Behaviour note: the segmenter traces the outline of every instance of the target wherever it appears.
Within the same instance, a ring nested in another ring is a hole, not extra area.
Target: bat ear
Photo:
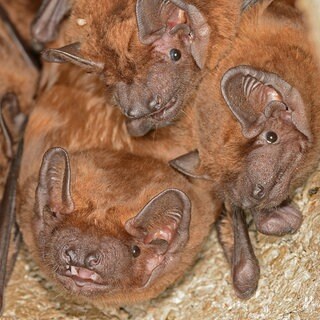
[[[69,62],[79,66],[89,72],[102,72],[104,69],[104,64],[102,63],[96,62],[83,58],[80,53],[80,43],[77,42],[60,48],[52,49],[46,49],[42,51],[41,55],[44,60],[48,62],[59,63],[65,63]]]
[[[58,29],[61,23],[64,18],[69,12],[71,8],[71,0],[43,0],[39,10],[32,24],[31,28],[31,32],[33,39],[40,43],[47,43],[53,41],[57,36]]]
[[[200,159],[199,154],[197,150],[193,150],[195,151],[190,152],[170,161],[169,164],[172,167],[176,170],[184,175],[189,177],[201,179],[210,180],[209,176],[206,175],[201,172],[200,167]]]
[[[182,249],[187,244],[189,237],[189,229],[191,214],[191,203],[187,195],[183,192],[177,189],[167,189],[156,196],[134,217],[129,220],[125,223],[125,228],[128,233],[144,242],[145,244],[152,245],[158,255],[162,255],[166,253],[174,253]]]
[[[146,44],[150,44],[161,38],[166,34],[173,35],[179,30],[183,30],[186,38],[186,42],[190,47],[191,53],[199,68],[203,68],[209,43],[210,32],[210,28],[205,18],[202,14],[196,7],[181,0],[173,0],[169,1],[157,0],[138,0],[136,6],[136,12],[139,36],[142,43]]]
[[[66,214],[71,213],[74,209],[74,205],[71,194],[71,172],[70,163],[67,151],[61,148],[51,148],[45,153],[40,170],[39,181],[36,191],[36,199],[37,211],[40,217],[43,217],[45,209],[48,209],[56,215]]]
[[[264,127],[266,121],[271,117],[277,117],[284,121],[290,122],[303,134],[311,141],[312,136],[306,112],[306,108],[299,92],[276,74],[265,72],[246,66],[238,66],[227,71],[223,77],[221,83],[221,88],[223,96],[227,104],[241,125],[243,134],[246,138],[253,138],[260,134]]]

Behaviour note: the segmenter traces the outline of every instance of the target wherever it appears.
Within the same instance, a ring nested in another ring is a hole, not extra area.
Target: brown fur
[[[129,136],[125,125],[125,118],[114,105],[106,105],[102,84],[93,75],[87,74],[73,66],[60,66],[61,73],[54,86],[49,86],[39,98],[29,120],[25,135],[26,145],[23,162],[28,166],[34,166],[38,169],[39,163],[35,164],[28,159],[40,158],[46,149],[55,145],[65,147],[70,151],[93,148],[102,147],[128,151],[142,155],[153,155],[166,162],[182,153],[192,149],[194,145],[192,121],[194,117],[191,112],[186,112],[183,120],[174,127],[159,129],[142,138],[134,138]],[[35,170],[26,167],[21,173],[24,180],[23,176]]]

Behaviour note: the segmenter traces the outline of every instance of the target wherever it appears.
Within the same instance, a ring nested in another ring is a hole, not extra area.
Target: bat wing
[[[5,285],[9,278],[8,270],[12,269],[16,255],[17,250],[11,256],[11,261],[7,261],[11,238],[12,232],[15,225],[16,194],[17,186],[17,182],[21,160],[23,145],[23,139],[20,139],[16,153],[15,153],[11,162],[9,171],[4,190],[3,196],[0,207],[0,258],[1,256],[0,265],[0,315],[3,308],[3,300]],[[15,241],[14,247],[17,249],[20,237],[17,233],[13,240]],[[6,266],[10,266],[8,269]]]
[[[33,38],[40,43],[47,43],[52,41],[56,38],[59,26],[63,19],[67,15],[71,8],[71,0],[43,0],[42,4],[34,21],[31,30]]]
[[[4,8],[0,5],[0,19],[2,22],[4,27],[10,38],[21,55],[28,66],[29,67],[34,68],[38,70],[40,66],[39,58],[37,58],[34,52],[29,48],[25,42],[21,37],[13,24]]]

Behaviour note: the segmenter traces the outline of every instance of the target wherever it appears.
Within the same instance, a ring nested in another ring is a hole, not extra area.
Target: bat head
[[[237,206],[248,209],[269,209],[278,206],[288,197],[291,183],[294,179],[298,169],[305,157],[306,152],[312,143],[312,139],[306,107],[298,91],[276,74],[260,71],[248,66],[240,66],[228,70],[223,77],[221,83],[222,94],[229,108],[232,112],[240,126],[232,126],[233,131],[221,151],[221,155],[216,155],[220,159],[225,155],[226,168],[221,168],[223,185],[224,196]],[[200,160],[198,152],[192,152],[171,162],[171,165],[181,172],[193,177],[212,179],[220,174],[219,172],[210,172],[210,168],[206,170]],[[231,160],[232,164],[228,165],[230,154],[229,149],[238,144],[237,151]],[[213,131],[210,143],[215,143],[218,138]],[[214,162],[216,156],[212,154],[209,162]],[[242,133],[237,134],[237,130],[241,128]],[[225,128],[226,124],[221,124],[221,128]]]
[[[67,152],[59,147],[48,150],[43,157],[36,194],[35,213],[34,220],[36,245],[40,259],[50,276],[71,293],[93,299],[101,299],[105,302],[115,303],[144,298],[157,294],[182,273],[179,263],[183,256],[189,239],[189,229],[191,214],[191,200],[182,190],[165,188],[159,182],[162,178],[156,175],[155,182],[150,182],[150,177],[133,178],[145,167],[131,155],[122,157],[122,166],[113,165],[121,160],[121,155],[117,154],[108,157],[105,152],[84,153],[74,156],[71,165]],[[107,169],[106,164],[115,166]],[[70,174],[72,164],[74,173]]]
[[[123,113],[128,119],[127,125],[129,133],[133,136],[142,136],[154,128],[160,128],[171,124],[180,116],[182,108],[195,91],[208,61],[207,57],[210,41],[214,43],[214,51],[212,60],[218,60],[226,48],[235,32],[236,20],[240,14],[240,4],[234,5],[234,1],[216,1],[212,4],[204,6],[200,4],[190,4],[183,0],[162,1],[158,0],[140,0],[136,2],[111,2],[106,0],[93,3],[86,1],[76,1],[73,5],[69,26],[73,30],[68,40],[77,42],[75,50],[69,46],[58,49],[46,49],[42,55],[45,60],[52,62],[71,62],[91,72],[99,73],[108,87],[113,89],[115,101]],[[207,23],[209,18],[213,21],[212,26]],[[76,24],[83,20],[81,26]],[[228,14],[230,19],[225,19]]]
[[[150,61],[140,68],[133,82],[123,81],[119,82],[116,87],[116,96],[122,112],[129,118],[128,125],[129,132],[135,136],[143,135],[151,129],[165,126],[171,123],[178,115],[184,103],[189,96],[189,89],[194,87],[205,64],[210,35],[210,29],[204,16],[197,7],[180,0],[163,2],[158,0],[153,1],[139,0],[136,6],[136,11],[139,41],[148,48]]]
[[[244,208],[260,207],[269,208],[277,206],[288,197],[290,184],[306,152],[312,141],[312,137],[306,107],[299,92],[276,74],[260,71],[247,66],[240,66],[228,70],[223,77],[221,83],[222,93],[227,104],[241,126],[243,136],[248,139],[247,151],[242,169],[231,187],[231,196],[233,200]]]

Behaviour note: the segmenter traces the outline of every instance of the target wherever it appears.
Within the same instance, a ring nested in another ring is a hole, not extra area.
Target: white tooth
[[[97,281],[98,275],[95,273],[90,276],[91,280],[96,281]]]
[[[72,275],[78,275],[77,268],[73,266],[71,266],[71,270],[70,270]]]

